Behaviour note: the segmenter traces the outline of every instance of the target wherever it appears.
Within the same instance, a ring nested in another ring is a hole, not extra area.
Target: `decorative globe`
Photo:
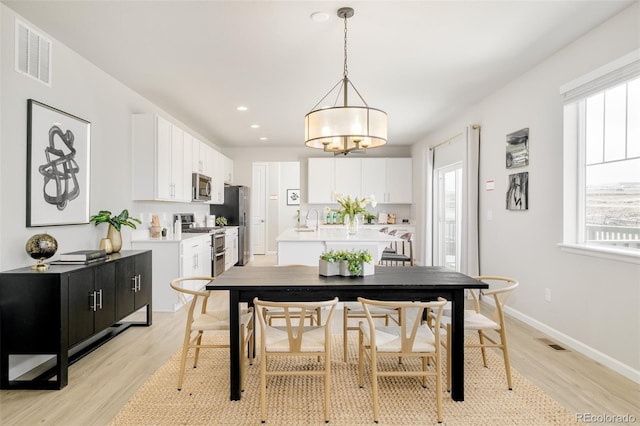
[[[45,233],[46,234],[37,234],[28,239],[25,248],[26,252],[34,259],[38,260],[38,262],[34,267],[34,269],[43,269],[47,267],[43,262],[47,259],[51,257],[56,253],[58,246],[57,242],[55,238]]]

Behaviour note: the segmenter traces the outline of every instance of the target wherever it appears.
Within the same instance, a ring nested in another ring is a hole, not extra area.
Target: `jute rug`
[[[145,383],[140,388],[112,421],[111,425],[259,425],[259,359],[248,368],[246,386],[241,401],[229,401],[228,350],[224,349],[202,350],[197,370],[187,366],[182,392],[176,389],[180,357],[180,350]],[[562,425],[577,424],[575,417],[516,371],[512,371],[514,390],[508,391],[501,356],[488,350],[489,368],[483,368],[479,349],[467,348],[465,354],[465,402],[454,402],[445,391],[443,397],[443,416],[445,425]],[[373,424],[371,385],[366,373],[364,389],[359,389],[357,382],[357,338],[351,338],[349,362],[343,362],[341,336],[337,335],[332,345],[331,425],[358,425]],[[267,394],[268,409],[267,425],[298,425],[323,424],[323,379],[314,377],[273,377],[268,383]],[[380,425],[420,425],[437,424],[435,401],[435,382],[431,380],[429,387],[424,389],[415,378],[386,378],[380,380]],[[307,368],[317,368],[318,364],[313,358],[303,362]],[[284,359],[284,363],[301,362]]]

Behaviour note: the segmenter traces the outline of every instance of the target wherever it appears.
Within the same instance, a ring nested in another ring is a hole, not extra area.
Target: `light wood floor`
[[[184,310],[174,313],[154,313],[153,326],[131,328],[75,364],[69,369],[69,385],[58,391],[0,391],[0,425],[107,425],[142,383],[168,359],[181,345],[185,316]],[[508,329],[512,366],[536,384],[571,412],[598,415],[633,415],[640,424],[640,386],[595,362],[573,351],[557,351],[539,339],[546,336],[517,320],[509,319]],[[257,266],[274,264],[273,256],[258,256],[248,265]],[[334,330],[341,330],[341,316],[336,314]]]

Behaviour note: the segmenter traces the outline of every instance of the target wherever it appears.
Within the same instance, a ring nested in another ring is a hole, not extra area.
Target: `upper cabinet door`
[[[335,199],[333,195],[335,188],[335,164],[333,158],[308,158],[308,187],[307,196],[309,204],[335,203]]]
[[[412,204],[413,187],[412,182],[413,177],[412,172],[412,158],[387,158],[387,198],[386,203],[397,204]]]
[[[157,164],[156,175],[156,198],[162,200],[172,200],[173,186],[171,167],[172,145],[172,127],[171,123],[158,116],[156,118],[156,160]],[[134,164],[134,167],[140,167],[140,164]]]
[[[335,158],[335,191],[346,196],[350,196],[353,198],[362,198],[362,184],[361,159],[357,158]]]
[[[387,158],[367,158],[361,160],[362,164],[362,194],[366,197],[373,195],[378,203],[385,203],[387,195]]]

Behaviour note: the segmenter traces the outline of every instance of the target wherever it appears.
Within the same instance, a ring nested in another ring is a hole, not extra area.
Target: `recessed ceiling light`
[[[329,19],[329,14],[325,12],[319,11],[320,12],[315,12],[310,15],[310,18],[315,22],[325,22]]]
[[[255,129],[260,128],[260,125],[256,124],[252,124],[251,126],[250,124],[250,127]]]
[[[268,140],[268,138],[266,137],[260,137],[259,140],[264,141]]]
[[[246,111],[249,109],[245,106],[239,106],[235,109],[237,109],[237,111]]]

